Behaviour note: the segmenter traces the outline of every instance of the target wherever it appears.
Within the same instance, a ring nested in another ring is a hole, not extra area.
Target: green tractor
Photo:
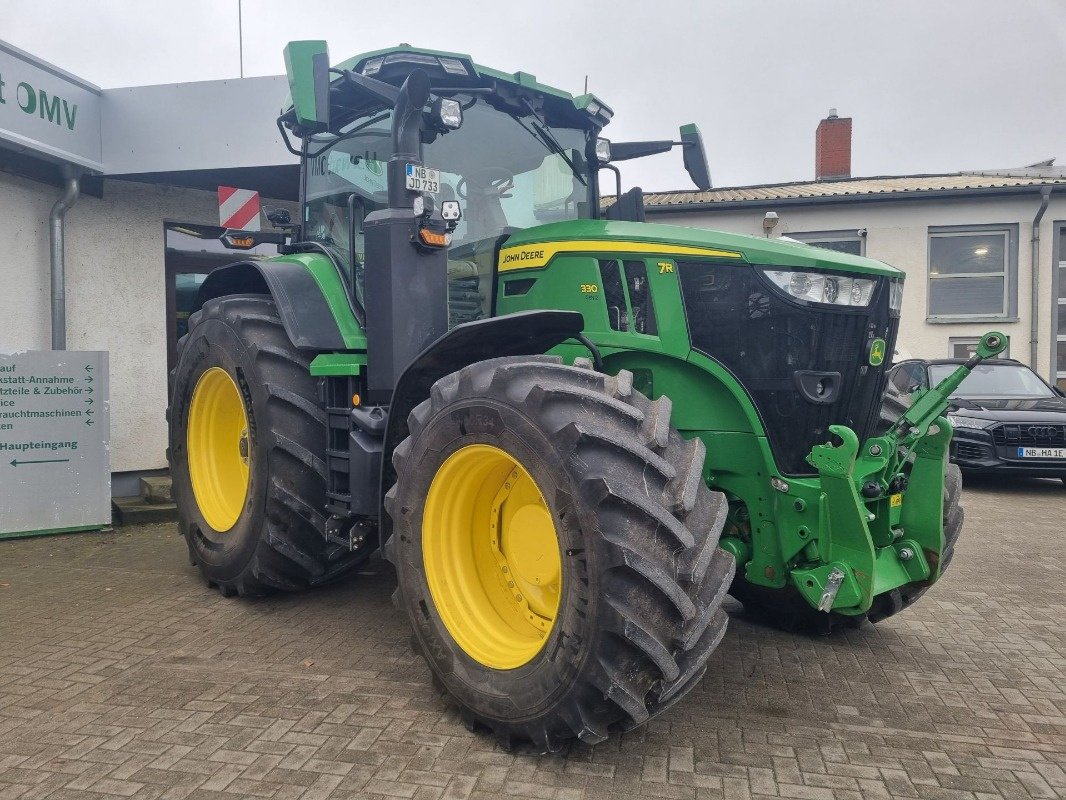
[[[456,702],[468,727],[490,729],[505,746],[524,741],[552,751],[574,736],[592,744],[658,715],[697,684],[726,628],[725,594],[781,624],[822,628],[884,619],[915,602],[945,571],[962,524],[959,473],[948,466],[947,395],[976,363],[1003,350],[1004,336],[989,333],[972,361],[889,424],[880,422],[880,400],[898,326],[904,274],[880,262],[798,244],[645,222],[639,189],[602,202],[597,174],[620,161],[682,147],[687,171],[702,189],[710,183],[699,130],[684,125],[677,140],[611,143],[599,135],[613,114],[605,103],[475,64],[467,55],[400,47],[361,55],[331,69],[324,42],[292,42],[285,52],[293,103],[277,124],[302,166],[300,220],[275,213],[281,255],[214,270],[204,283],[172,376],[169,453],[181,526],[192,560],[224,595],[301,590],[340,578],[379,549],[397,570],[396,596],[439,688]]]

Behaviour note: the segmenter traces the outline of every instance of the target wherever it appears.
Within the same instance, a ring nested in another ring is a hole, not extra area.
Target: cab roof
[[[507,73],[475,63],[469,54],[421,48],[402,43],[398,46],[363,53],[341,62],[333,69],[354,72],[399,86],[413,69],[420,68],[428,74],[432,90],[437,94],[442,89],[452,89],[457,95],[463,88],[492,89],[494,94],[506,97],[525,96],[537,105],[542,103],[546,112],[562,118],[562,124],[599,130],[610,122],[614,110],[592,93],[575,96],[564,90],[537,82],[535,75],[524,72]],[[344,104],[344,117],[353,119],[380,107],[380,102],[368,100],[365,104]],[[330,83],[334,91],[342,87],[344,78],[336,75]],[[286,101],[283,119],[293,113],[290,96]]]

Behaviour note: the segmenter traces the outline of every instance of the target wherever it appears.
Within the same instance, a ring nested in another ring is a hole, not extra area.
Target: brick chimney
[[[828,116],[819,122],[816,132],[816,147],[815,160],[816,180],[843,178],[851,178],[852,119],[839,117],[835,108],[829,110]]]

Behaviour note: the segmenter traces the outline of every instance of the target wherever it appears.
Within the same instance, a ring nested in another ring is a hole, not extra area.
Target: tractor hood
[[[598,241],[629,241],[645,245],[641,250],[650,250],[646,245],[662,245],[663,256],[679,253],[699,256],[701,251],[720,251],[703,253],[708,256],[738,257],[750,264],[871,274],[891,278],[902,279],[905,272],[877,260],[828,250],[804,244],[704,229],[661,224],[603,220],[572,220],[528,228],[514,234],[504,243],[503,250],[530,245],[581,242],[584,249],[594,249],[589,245]]]

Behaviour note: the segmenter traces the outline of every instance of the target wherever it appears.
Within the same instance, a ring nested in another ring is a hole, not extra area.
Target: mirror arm
[[[666,140],[653,140],[655,141],[611,142],[611,161],[623,161],[668,152],[674,147],[683,143]]]
[[[616,177],[616,203],[621,197],[622,193],[621,174],[620,169],[610,163],[600,164],[599,169],[607,169],[614,172]]]
[[[350,70],[339,70],[331,67],[330,72],[341,76],[348,82],[365,90],[375,98],[384,102],[391,106],[395,106],[400,96],[401,89],[385,82],[356,73]]]

